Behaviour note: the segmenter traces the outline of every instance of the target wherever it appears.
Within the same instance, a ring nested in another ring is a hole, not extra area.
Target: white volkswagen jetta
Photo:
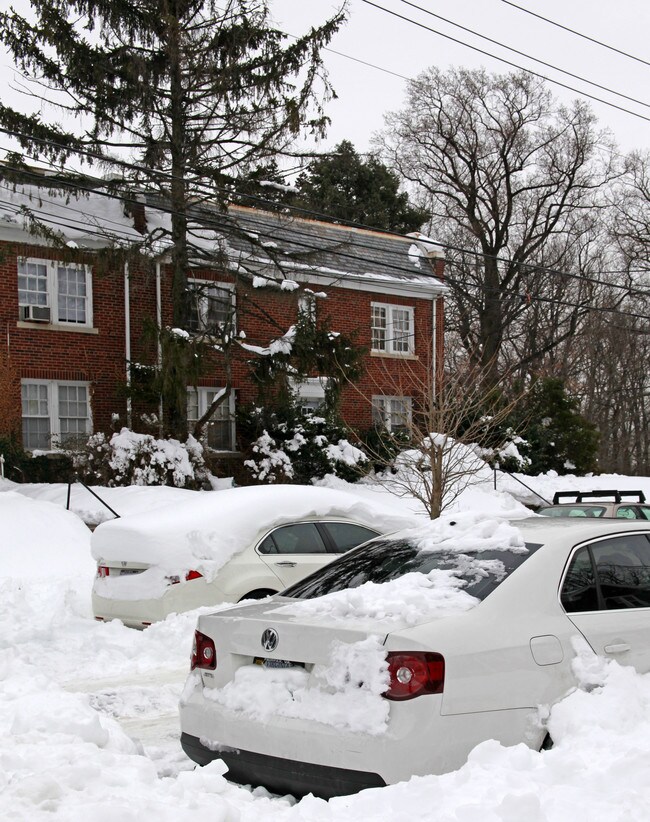
[[[325,565],[340,554],[374,536],[401,528],[410,518],[387,508],[384,502],[365,501],[352,494],[325,488],[287,485],[243,488],[203,493],[186,502],[103,523],[92,534],[91,549],[98,566],[92,597],[94,615],[99,620],[119,619],[129,626],[142,628],[171,614],[209,605],[263,597],[278,592]]]
[[[362,545],[272,600],[199,617],[191,666],[180,709],[183,749],[200,765],[222,758],[232,780],[266,787],[274,792],[327,797],[459,767],[476,744],[492,737],[507,745],[523,742],[538,750],[547,736],[537,707],[554,703],[576,685],[571,664],[580,646],[645,671],[650,670],[650,524],[630,522],[533,518],[510,524],[463,514]]]

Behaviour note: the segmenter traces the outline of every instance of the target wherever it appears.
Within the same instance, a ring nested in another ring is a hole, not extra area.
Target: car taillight
[[[191,658],[191,670],[198,668],[212,670],[216,669],[216,649],[212,639],[198,631],[195,631]]]
[[[194,570],[190,570],[186,575],[186,581],[194,580],[195,579],[202,578],[203,575],[199,572]]]
[[[189,581],[200,578],[204,576],[199,572],[194,570],[190,570],[185,576],[185,581]],[[180,584],[180,577],[176,575],[168,576],[167,579],[170,584]]]
[[[101,566],[101,565],[97,567],[97,577],[100,578],[104,578],[109,576],[109,574],[110,570],[108,566]]]
[[[441,654],[432,652],[388,652],[387,657],[390,681],[389,688],[384,692],[383,696],[391,700],[405,700],[426,694],[441,694],[444,689],[445,665],[444,658]]]

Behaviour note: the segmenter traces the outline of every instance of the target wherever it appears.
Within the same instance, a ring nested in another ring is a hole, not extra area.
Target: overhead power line
[[[569,279],[581,280],[610,288],[622,290],[633,296],[649,296],[647,291],[616,283],[607,283],[597,278],[527,262],[522,262],[518,265],[535,273],[542,273],[565,277]],[[234,191],[215,186],[211,188],[204,184],[196,187],[207,197],[213,197],[218,192],[230,198],[237,196],[268,207],[277,212],[279,204],[257,195],[249,194],[241,195]],[[466,254],[479,259],[489,257],[505,264],[512,263],[508,258],[432,240],[431,242],[446,250]],[[329,215],[299,206],[281,204],[282,208],[301,216],[332,223],[332,219]],[[339,223],[345,227],[357,228],[403,239],[405,235],[395,231],[379,229],[363,224],[345,221]],[[105,191],[98,192],[96,188],[81,185],[73,180],[72,187],[88,192],[97,193],[124,201],[129,201],[128,197],[121,194],[111,194]],[[139,164],[117,159],[116,163],[127,170],[148,172],[147,168]],[[171,181],[174,177],[169,173],[157,170],[156,175],[159,179]],[[34,137],[34,141],[56,147],[63,147],[54,141]],[[85,178],[104,186],[107,182],[101,178],[84,175]],[[94,160],[103,156],[95,152],[85,151],[81,152]],[[26,136],[16,132],[0,127],[0,133],[6,133],[15,136]],[[162,206],[158,209],[169,214],[175,213],[171,208]],[[36,174],[31,175],[38,181],[43,180]],[[626,269],[622,271],[613,273],[630,274]],[[311,235],[307,233],[302,234],[311,239]],[[130,202],[138,202],[137,198],[133,198]],[[365,246],[361,243],[356,243],[360,248]],[[293,231],[294,237],[301,232]],[[52,163],[48,163],[52,168],[57,167]],[[366,245],[367,249],[374,247]]]
[[[392,10],[379,5],[371,0],[360,0],[364,3],[378,10],[458,44],[524,72],[543,80],[610,107],[648,122],[650,122],[650,117],[594,95],[525,67],[454,37]]]
[[[505,49],[513,53],[531,60],[553,70],[597,88],[601,90],[650,109],[650,104],[615,90],[567,70],[520,50],[505,44],[499,41],[433,12],[409,0],[400,0],[406,5],[473,35],[481,39]]]
[[[650,62],[623,50],[617,48],[567,26],[561,24],[542,15],[508,0],[502,0],[504,3],[554,26],[609,50],[630,59],[650,67]]]

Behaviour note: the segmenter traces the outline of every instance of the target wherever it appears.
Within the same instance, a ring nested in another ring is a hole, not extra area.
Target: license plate
[[[262,666],[266,668],[283,669],[295,667],[304,667],[304,664],[287,660],[277,659],[266,659],[258,657],[254,659],[254,663]]]

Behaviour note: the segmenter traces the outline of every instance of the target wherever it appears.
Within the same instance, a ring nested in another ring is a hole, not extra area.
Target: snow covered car
[[[650,670],[650,523],[593,519],[573,520],[536,517],[513,523],[485,520],[465,514],[420,528],[380,538],[358,548],[269,601],[199,617],[190,673],[180,702],[181,743],[188,756],[201,765],[221,757],[232,780],[299,796],[309,792],[327,797],[459,768],[476,744],[489,739],[541,749],[548,735],[537,707],[552,704],[577,685],[571,664],[578,654],[598,654],[645,671]]]
[[[598,490],[578,492],[570,491],[556,492],[553,499],[553,504],[539,508],[537,512],[543,516],[558,517],[597,517],[650,520],[650,505],[646,504],[645,494],[641,491]],[[563,501],[570,497],[572,501]]]
[[[361,500],[357,496],[333,489],[287,485],[276,487],[254,487],[199,493],[190,501],[103,523],[92,533],[91,552],[97,563],[97,576],[93,584],[92,604],[96,620],[119,619],[128,626],[142,628],[171,614],[200,607],[267,596],[283,589],[325,565],[337,556],[374,536],[404,527],[406,517],[387,512],[384,504]]]

